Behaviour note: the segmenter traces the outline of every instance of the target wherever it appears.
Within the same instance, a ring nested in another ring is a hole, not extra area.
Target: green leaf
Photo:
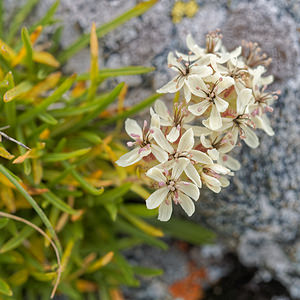
[[[29,34],[27,29],[26,28],[22,28],[22,39],[24,46],[26,50],[25,62],[27,66],[31,73],[33,72],[33,51]]]
[[[95,204],[98,205],[100,204],[103,205],[110,203],[113,203],[128,192],[130,190],[131,184],[132,183],[126,183],[118,187],[114,188],[110,190],[106,190],[103,194],[95,199]]]
[[[7,224],[9,220],[8,218],[2,218],[1,216],[0,221],[0,229],[4,228]]]
[[[128,66],[126,67],[114,69],[101,69],[98,74],[97,79],[99,81],[111,77],[126,76],[133,75],[137,75],[146,73],[151,72],[155,70],[156,69],[152,67],[136,66]],[[85,74],[82,74],[77,77],[77,81],[86,80],[88,80],[90,75],[87,73],[83,73]]]
[[[44,199],[48,201],[53,205],[62,211],[63,211],[69,214],[75,214],[78,212],[72,208],[66,203],[56,196],[54,193],[50,192],[45,192],[47,193],[43,193],[42,196]]]
[[[48,113],[44,112],[42,114],[41,112],[38,116],[39,119],[44,122],[50,125],[56,125],[58,122],[53,116]]]
[[[155,276],[159,276],[163,274],[163,270],[161,269],[153,268],[138,266],[133,266],[133,270],[135,274],[145,276],[151,276],[149,277]]]
[[[133,203],[135,204],[129,203],[127,204],[125,204],[126,209],[133,214],[138,216],[141,217],[146,218],[153,217],[157,215],[157,209],[153,209],[151,210],[147,209],[145,204],[141,204]]]
[[[213,243],[215,238],[215,233],[203,227],[198,224],[193,222],[172,217],[172,219],[167,222],[161,222],[157,221],[157,220],[153,222],[156,226],[161,228],[164,232],[169,234],[173,237],[196,245],[200,245],[204,244]]]
[[[72,75],[72,76],[66,79],[50,96],[43,100],[40,104],[29,110],[25,112],[19,116],[18,121],[20,125],[24,124],[36,117],[39,113],[44,112],[47,108],[47,107],[60,99],[65,92],[69,90],[75,80],[76,76],[77,75]]]
[[[40,1],[38,0],[28,0],[26,4],[21,8],[18,11],[14,18],[10,24],[10,27],[7,35],[7,39],[6,39],[8,44],[12,44],[11,43],[15,35],[18,31],[20,27],[28,15],[33,9],[35,5]]]
[[[0,278],[0,294],[2,294],[8,296],[12,296],[13,294],[13,293],[10,287],[4,280]]]
[[[139,238],[143,240],[146,244],[158,247],[164,250],[167,250],[168,247],[167,244],[162,241],[151,236],[137,229],[133,226],[120,218],[118,218],[115,223],[119,231]]]
[[[6,92],[3,97],[3,101],[5,102],[9,102],[13,100],[19,96],[27,92],[32,88],[32,84],[28,81],[24,81],[19,84]]]
[[[20,245],[21,245],[24,240],[28,238],[31,234],[33,234],[35,230],[32,227],[26,226],[22,228],[22,229],[17,236],[13,237],[4,244],[0,249],[0,253],[4,253],[12,250],[16,248]],[[35,218],[35,220],[33,223],[38,226],[41,223],[39,219]]]
[[[128,110],[123,112],[122,113],[110,118],[99,122],[99,125],[115,123],[117,121],[121,119],[124,119],[132,115],[133,115],[149,106],[162,95],[159,94],[155,94],[147,98],[136,105],[132,107]]]
[[[38,205],[36,202],[27,192],[20,184],[16,179],[15,176],[16,175],[12,176],[10,171],[7,170],[4,166],[0,164],[0,173],[2,173],[16,188],[31,205],[37,213],[43,222],[46,226],[53,238],[56,243],[58,248],[61,254],[61,248],[60,243],[54,230],[49,220],[43,211]]]
[[[56,22],[52,19],[59,5],[60,1],[58,0],[53,3],[53,4],[42,18],[36,23],[32,26],[30,27],[29,32],[31,33],[40,25],[44,27],[48,25],[51,25]]]
[[[62,153],[53,153],[47,154],[43,156],[43,161],[48,163],[51,162],[65,161],[66,160],[80,156],[81,156],[87,153],[92,149],[90,148],[84,148],[86,149],[81,149],[70,152]]]
[[[142,14],[152,7],[158,0],[150,0],[148,1],[142,2],[138,4],[132,9],[126,12],[118,17],[112,21],[105,24],[97,28],[96,32],[99,39],[101,37],[123,24],[129,20]],[[59,57],[59,62],[64,62],[80,50],[88,45],[89,41],[89,34],[84,34],[76,41],[64,51],[62,53]]]
[[[4,13],[3,4],[3,0],[0,0],[0,39],[3,39],[3,29],[4,17],[3,19]]]

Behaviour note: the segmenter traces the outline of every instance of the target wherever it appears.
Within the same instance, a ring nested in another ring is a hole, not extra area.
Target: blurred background
[[[187,34],[191,32],[198,45],[203,46],[207,32],[220,28],[223,35],[223,43],[231,51],[244,40],[258,42],[262,48],[273,60],[269,72],[276,78],[271,90],[279,89],[283,92],[275,104],[271,122],[276,134],[272,138],[260,132],[261,146],[255,150],[244,147],[236,152],[236,158],[242,163],[242,168],[232,180],[230,187],[217,194],[207,191],[203,191],[193,219],[218,233],[218,242],[214,245],[197,247],[171,240],[168,252],[144,246],[125,254],[131,262],[139,262],[164,269],[164,275],[151,279],[144,279],[139,289],[124,288],[125,299],[136,300],[182,299],[187,300],[212,299],[256,299],[286,300],[300,298],[300,111],[299,87],[300,83],[299,39],[300,35],[300,0],[259,0],[255,1],[237,0],[178,1],[160,0],[155,6],[143,15],[130,21],[99,40],[100,68],[115,68],[128,65],[154,66],[156,70],[150,74],[127,77],[126,81],[130,87],[126,104],[133,104],[151,94],[171,78],[167,65],[167,53],[174,50],[186,51],[185,40]],[[64,25],[62,44],[63,48],[73,42],[84,32],[89,33],[92,21],[100,25],[118,16],[139,2],[134,0],[62,0],[56,16]],[[67,73],[88,71],[90,64],[90,54],[87,48],[71,59],[64,67]],[[42,0],[31,14],[31,22],[43,15],[54,1]],[[5,7],[8,20],[25,1],[5,0]],[[121,82],[125,78],[119,77],[106,84],[114,86],[117,80]]]

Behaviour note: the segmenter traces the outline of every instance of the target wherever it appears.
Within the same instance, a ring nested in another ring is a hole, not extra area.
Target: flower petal
[[[120,157],[116,162],[116,164],[122,167],[126,167],[135,163],[142,159],[142,158],[139,154],[139,149],[141,148],[136,148],[134,149]]]
[[[182,136],[180,139],[177,150],[177,152],[189,151],[193,148],[194,144],[194,136],[193,131],[192,129],[188,129]]]
[[[191,99],[191,92],[188,85],[186,84],[185,83],[183,87],[184,89],[184,96],[187,104]],[[185,81],[186,83],[186,80]]]
[[[253,96],[252,94],[252,90],[247,88],[245,88],[238,92],[237,103],[236,101],[237,109],[237,114],[244,114],[247,106],[248,106]]]
[[[229,103],[221,98],[222,97],[216,96],[215,99],[215,104],[217,108],[218,111],[220,112],[224,112],[227,108],[229,104]]]
[[[189,159],[184,158],[180,158],[177,160],[175,160],[175,162],[174,166],[172,170],[172,178],[175,180],[177,180],[190,161]]]
[[[213,162],[211,158],[206,154],[201,151],[195,150],[191,150],[190,153],[192,155],[192,159],[199,163],[206,164],[213,164]]]
[[[241,165],[237,160],[230,156],[226,154],[221,154],[220,157],[219,163],[221,163],[226,167],[234,171],[236,171],[240,169],[241,167]]]
[[[163,221],[168,221],[170,218],[172,214],[172,200],[164,200],[159,207],[159,209],[158,220]]]
[[[163,119],[169,119],[166,117],[170,114],[169,113],[168,109],[164,102],[158,99],[158,100],[155,101],[154,106],[155,112]]]
[[[159,89],[158,88],[157,93],[173,93],[178,91],[181,87],[178,86],[178,82],[177,77],[179,76],[174,77],[171,81],[170,81]]]
[[[209,91],[202,79],[198,76],[196,75],[192,75],[188,77],[187,83],[192,93],[193,94],[199,97],[205,98],[207,96],[206,92],[207,94]]]
[[[125,122],[125,129],[128,135],[133,138],[132,135],[132,134],[140,137],[141,139],[142,137],[142,130],[141,128],[135,120],[131,119],[128,118]],[[134,139],[136,139],[135,137]]]
[[[158,146],[153,144],[151,146],[151,150],[156,159],[161,163],[165,162],[167,161],[169,156],[168,153]]]
[[[198,172],[195,168],[192,163],[189,163],[184,170],[184,171],[188,178],[192,181],[200,188],[202,187],[202,184],[200,176]]]
[[[187,214],[189,216],[191,216],[193,214],[195,210],[195,206],[193,202],[189,197],[184,194],[179,192],[179,203],[184,210]]]
[[[240,125],[243,130],[245,135],[245,139],[244,140],[247,145],[252,148],[257,148],[259,144],[259,140],[257,136],[253,130],[243,124]]]
[[[153,132],[153,136],[156,142],[161,148],[169,153],[173,153],[174,151],[173,147],[171,146],[164,135],[161,130],[157,128],[153,128],[154,134]]]
[[[176,183],[176,187],[182,192],[196,201],[199,199],[200,193],[199,189],[195,184],[188,182],[181,181]]]
[[[162,172],[162,170],[156,167],[153,167],[146,172],[146,176],[147,176],[154,180],[158,182],[166,182],[166,178]]]
[[[209,127],[213,130],[218,130],[222,125],[222,120],[220,114],[217,109],[216,106],[217,105],[212,105],[212,108],[211,113],[209,119]]]
[[[192,105],[189,106],[188,109],[193,115],[198,116],[202,115],[209,107],[211,104],[212,103],[208,100],[204,100],[199,103]]]
[[[207,153],[212,160],[218,160],[219,158],[219,153],[217,149],[209,149],[207,152]]]
[[[179,129],[176,127],[172,127],[171,131],[169,133],[166,137],[169,142],[174,143],[179,137],[180,133],[180,129]]]
[[[166,187],[162,187],[164,188],[160,188],[150,195],[146,201],[146,205],[148,209],[153,209],[158,207],[166,198],[169,192],[169,189]]]

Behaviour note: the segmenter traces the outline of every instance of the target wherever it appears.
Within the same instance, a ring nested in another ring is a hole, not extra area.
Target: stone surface
[[[231,49],[243,39],[260,42],[263,50],[273,57],[271,72],[275,75],[276,81],[274,85],[282,90],[282,95],[276,103],[271,123],[276,133],[275,137],[269,137],[265,134],[260,134],[261,146],[253,151],[245,146],[236,151],[236,157],[242,162],[242,168],[233,179],[231,186],[217,195],[207,191],[203,192],[194,219],[206,224],[218,232],[221,240],[239,254],[241,261],[248,266],[256,266],[263,272],[280,280],[289,290],[294,299],[300,299],[300,176],[300,84],[299,39],[300,5],[298,0],[259,0],[255,1],[237,0],[227,1],[207,0],[199,1],[199,10],[193,18],[185,18],[178,24],[172,24],[170,13],[174,2],[170,0],[161,0],[154,8],[142,16],[130,21],[101,40],[101,59],[100,63],[102,67],[115,67],[140,64],[157,67],[157,71],[147,75],[127,79],[134,88],[129,94],[128,103],[134,103],[144,98],[155,89],[159,87],[171,77],[167,69],[166,59],[168,51],[176,49],[185,50],[185,36],[190,31],[199,43],[203,42],[205,33],[218,27],[222,29],[224,36],[224,44]],[[62,46],[66,47],[83,32],[89,32],[92,20],[101,25],[134,5],[134,0],[62,0],[57,16],[65,26],[63,33]],[[89,51],[82,51],[67,64],[65,68],[68,72],[80,72],[89,69]],[[5,4],[8,19],[12,16],[17,6],[25,2],[6,0]],[[35,18],[41,15],[54,0],[43,0],[34,11]],[[148,291],[156,289],[163,292],[165,287],[159,285],[159,281],[152,281]],[[147,299],[136,292],[135,299]]]

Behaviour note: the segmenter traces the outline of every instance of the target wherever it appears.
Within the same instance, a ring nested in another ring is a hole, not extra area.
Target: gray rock
[[[130,90],[128,103],[135,103],[144,98],[171,78],[166,62],[167,52],[176,49],[185,50],[184,40],[187,33],[191,31],[196,41],[203,42],[205,33],[218,27],[223,31],[225,45],[231,49],[245,39],[259,42],[263,50],[273,58],[271,70],[276,79],[275,86],[284,92],[276,103],[271,121],[276,134],[273,138],[260,133],[261,146],[253,151],[245,146],[236,150],[236,157],[242,162],[242,168],[232,180],[232,185],[217,195],[207,191],[203,191],[194,219],[206,224],[218,232],[221,240],[237,252],[242,262],[249,266],[257,266],[261,272],[276,277],[287,287],[295,299],[300,299],[300,186],[300,114],[299,89],[300,85],[299,40],[300,35],[297,29],[300,19],[300,5],[298,0],[258,0],[254,1],[238,0],[226,1],[208,0],[198,1],[200,7],[195,17],[191,19],[186,18],[176,25],[172,23],[170,14],[174,1],[161,0],[154,8],[142,16],[130,21],[101,40],[101,66],[110,67],[140,64],[157,67],[157,71],[143,77],[134,77],[129,80],[132,85],[140,87]],[[100,26],[134,5],[135,1],[115,0],[61,0],[61,5],[57,15],[62,21],[65,27],[61,46],[65,47],[75,40],[81,32],[89,32],[92,20]],[[74,57],[65,67],[68,72],[87,70],[89,66],[89,52],[86,50]],[[25,2],[6,0],[7,20],[11,17],[16,7]],[[34,11],[37,18],[54,0],[43,0]]]

